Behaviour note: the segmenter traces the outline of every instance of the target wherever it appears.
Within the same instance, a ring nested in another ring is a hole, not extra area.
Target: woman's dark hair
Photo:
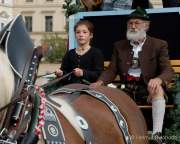
[[[92,23],[90,21],[86,20],[82,20],[78,21],[74,27],[74,31],[76,31],[77,27],[81,25],[83,25],[87,26],[87,27],[91,34],[92,32],[93,34],[94,28],[94,27]]]

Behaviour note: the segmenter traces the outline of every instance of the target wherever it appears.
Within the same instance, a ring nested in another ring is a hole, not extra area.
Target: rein
[[[37,78],[39,78],[47,76],[53,74],[55,74],[55,72],[50,72],[52,73],[41,74],[43,75],[38,75]]]
[[[42,85],[41,87],[44,89],[47,87],[51,86],[64,79],[73,73],[73,71],[70,72],[66,74],[61,77],[55,79],[51,81],[46,84]]]

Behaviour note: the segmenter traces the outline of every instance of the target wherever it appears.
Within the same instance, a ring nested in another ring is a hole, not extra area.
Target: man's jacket
[[[139,58],[140,66],[143,78],[145,83],[149,83],[147,82],[152,78],[158,77],[163,80],[164,83],[167,83],[171,81],[173,73],[173,70],[170,64],[168,52],[168,48],[167,42],[164,41],[153,37],[147,36],[143,46],[142,47],[142,51],[139,52]],[[122,40],[117,42],[114,44],[114,49],[110,64],[108,68],[105,72],[103,72],[99,79],[103,81],[105,85],[106,84],[109,83],[113,81],[117,74],[121,77],[119,78],[122,79],[128,74],[128,71],[131,66],[131,64],[133,56],[132,46],[130,45],[130,41],[126,40]]]

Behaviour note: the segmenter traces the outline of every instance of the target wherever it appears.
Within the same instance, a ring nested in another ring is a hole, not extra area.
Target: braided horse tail
[[[10,67],[8,58],[7,57],[0,49],[0,108],[4,106],[10,102],[14,89],[14,75]]]

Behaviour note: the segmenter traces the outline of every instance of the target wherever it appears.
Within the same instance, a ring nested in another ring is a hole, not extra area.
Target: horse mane
[[[80,127],[79,126],[79,125],[76,120],[75,115],[76,117],[76,112],[75,112],[70,104],[62,98],[60,97],[55,97],[51,96],[51,99],[55,101],[62,106],[60,107],[58,107],[50,102],[51,101],[47,101],[47,103],[49,103],[54,106],[57,110],[61,112],[63,115],[68,121],[77,132],[84,141],[84,137]]]
[[[1,49],[0,52],[0,108],[1,108],[10,102],[13,94],[14,88],[14,75],[11,69],[8,58],[7,57]]]

